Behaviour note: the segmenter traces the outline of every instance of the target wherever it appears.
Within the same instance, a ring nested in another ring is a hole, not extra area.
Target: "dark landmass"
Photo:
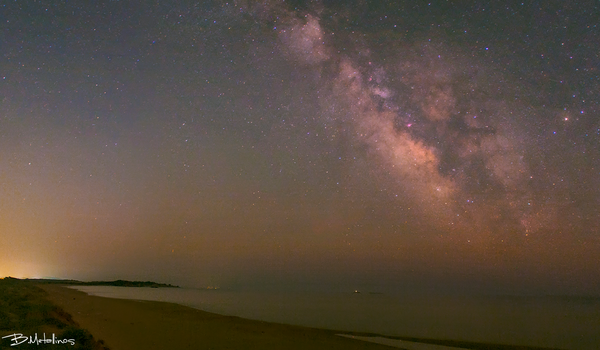
[[[76,285],[99,286],[112,286],[135,287],[165,288],[179,288],[179,286],[169,284],[159,283],[148,281],[129,281],[125,280],[105,281],[95,281],[87,282],[75,280],[59,279],[23,279],[23,281],[28,281],[43,284],[55,284]],[[11,277],[7,277],[8,279],[19,280],[15,278]]]

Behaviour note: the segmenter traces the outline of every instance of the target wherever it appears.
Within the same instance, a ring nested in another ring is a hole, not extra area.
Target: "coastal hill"
[[[29,281],[37,283],[46,284],[56,284],[73,285],[96,286],[112,286],[135,287],[165,288],[179,288],[179,286],[169,284],[159,283],[148,281],[130,281],[126,280],[104,281],[95,281],[87,282],[75,280],[65,279],[21,279],[24,281]],[[12,277],[7,277],[4,279],[10,279],[19,280]]]

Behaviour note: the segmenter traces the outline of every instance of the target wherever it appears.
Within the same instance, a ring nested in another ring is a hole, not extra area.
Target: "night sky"
[[[152,280],[194,287],[274,286],[299,289],[326,285],[343,288],[600,294],[600,9],[597,1],[460,2],[368,1],[341,2],[225,1],[1,1],[0,12],[0,276]]]

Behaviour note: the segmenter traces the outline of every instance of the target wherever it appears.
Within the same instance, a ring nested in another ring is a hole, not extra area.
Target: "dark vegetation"
[[[38,349],[45,345],[55,349],[92,350],[107,350],[102,340],[96,341],[88,331],[79,327],[69,314],[49,301],[45,291],[35,286],[35,283],[29,280],[21,280],[14,278],[8,277],[0,280],[0,337],[16,334],[35,338],[37,332],[37,339],[43,339],[44,335],[46,339],[52,339],[52,334],[55,334],[56,339],[73,339],[75,344],[29,344],[29,340],[17,346],[11,347],[12,337],[0,339],[0,349]]]

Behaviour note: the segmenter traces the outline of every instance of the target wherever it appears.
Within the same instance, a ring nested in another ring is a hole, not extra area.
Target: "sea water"
[[[258,320],[343,331],[359,331],[391,336],[400,336],[480,342],[567,349],[597,349],[600,345],[600,297],[563,297],[547,296],[543,297],[505,296],[455,296],[386,294],[323,292],[297,293],[283,292],[259,292],[173,288],[149,288],[98,286],[75,286],[74,288],[92,295],[115,298],[171,302],[210,312]]]

